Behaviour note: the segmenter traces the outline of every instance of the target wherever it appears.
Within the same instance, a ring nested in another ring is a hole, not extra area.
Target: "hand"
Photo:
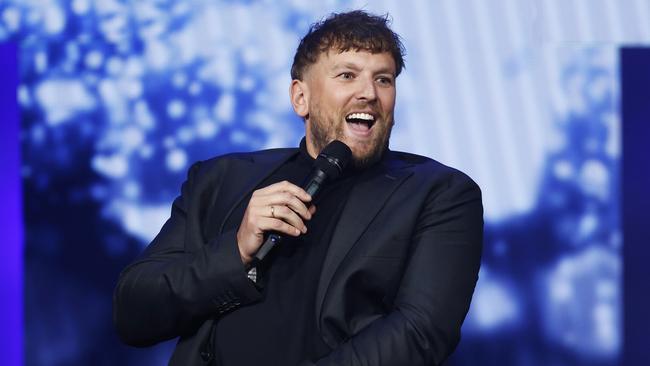
[[[258,190],[254,191],[246,209],[237,234],[237,242],[243,264],[249,264],[263,242],[265,232],[271,231],[296,237],[307,232],[307,229],[303,220],[310,220],[315,211],[315,206],[311,205],[308,209],[307,205],[311,200],[311,196],[301,188],[287,181],[282,181]]]

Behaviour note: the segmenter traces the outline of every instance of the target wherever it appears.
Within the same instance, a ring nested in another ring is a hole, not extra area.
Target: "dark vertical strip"
[[[624,249],[624,365],[650,365],[649,339],[650,335],[650,170],[650,48],[623,48],[620,53],[621,57],[623,152],[623,198],[622,202]]]
[[[22,254],[23,243],[21,193],[19,143],[19,117],[17,99],[18,74],[17,55],[17,45],[12,43],[0,44],[0,159],[2,172],[0,182],[0,236],[1,240],[0,271],[0,339],[0,364],[11,366],[17,366],[22,365]]]

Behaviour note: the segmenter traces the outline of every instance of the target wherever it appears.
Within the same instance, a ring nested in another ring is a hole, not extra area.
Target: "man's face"
[[[307,151],[314,157],[330,142],[337,139],[345,143],[351,148],[353,155],[353,163],[358,167],[365,167],[377,161],[387,146],[388,141],[393,124],[394,107],[396,94],[395,79],[396,68],[394,60],[390,53],[371,53],[363,51],[350,51],[342,52],[330,51],[321,54],[317,62],[308,68],[302,81],[294,80],[292,84],[292,102],[297,113],[305,118]]]

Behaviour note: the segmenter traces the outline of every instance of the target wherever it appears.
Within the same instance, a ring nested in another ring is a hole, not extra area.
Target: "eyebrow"
[[[359,66],[353,63],[347,62],[341,62],[333,65],[332,70],[336,70],[343,69],[343,68],[355,70],[357,71],[361,69]]]
[[[350,69],[354,71],[358,71],[361,70],[361,67],[354,63],[348,62],[342,62],[335,64],[330,70],[334,71],[342,69]],[[389,68],[382,68],[378,70],[373,74],[389,74],[394,75],[396,71],[393,71]]]

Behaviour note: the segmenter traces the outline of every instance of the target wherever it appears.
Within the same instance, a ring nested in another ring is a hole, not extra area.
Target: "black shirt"
[[[314,361],[326,355],[331,350],[323,341],[318,331],[315,309],[315,298],[322,265],[335,227],[353,183],[354,177],[344,175],[337,180],[328,183],[314,199],[317,210],[310,221],[306,221],[307,233],[296,238],[284,236],[282,243],[274,248],[258,267],[258,279],[263,297],[262,301],[241,307],[218,320],[216,332],[217,363],[221,366],[276,365],[286,366],[295,365],[306,359]],[[285,163],[260,184],[259,188],[285,180],[300,186],[312,170],[314,159],[307,154],[304,138],[300,146],[300,153]],[[248,198],[237,208],[227,223],[225,229],[236,229],[240,223],[247,204]]]

